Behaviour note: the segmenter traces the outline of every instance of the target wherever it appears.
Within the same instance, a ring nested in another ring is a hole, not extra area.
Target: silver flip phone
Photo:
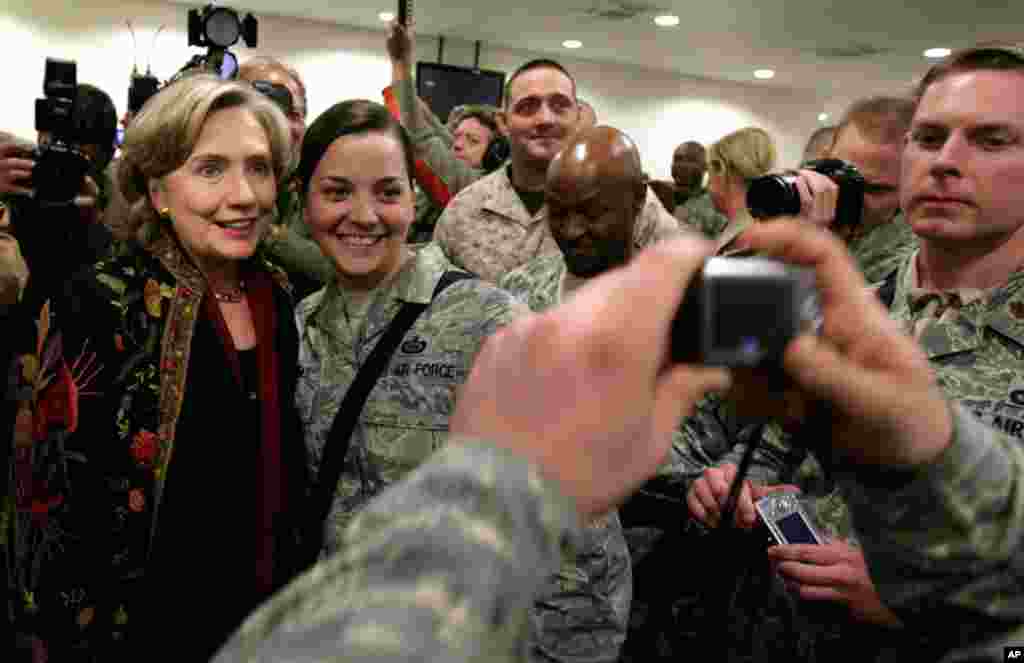
[[[757,501],[755,505],[757,512],[768,529],[772,538],[776,544],[821,544],[825,541],[818,532],[801,504],[797,494],[779,491],[768,495]]]

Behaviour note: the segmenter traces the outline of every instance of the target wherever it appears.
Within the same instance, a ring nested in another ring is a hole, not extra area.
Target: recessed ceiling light
[[[937,59],[946,57],[952,53],[951,49],[947,48],[931,48],[924,51],[923,55],[928,58]]]
[[[562,43],[563,47],[570,49],[577,49],[582,47],[583,43],[578,40],[567,40]]]
[[[653,18],[656,25],[663,27],[672,27],[680,25],[680,20],[679,16],[673,15],[660,15]]]
[[[395,14],[392,12],[382,12],[378,14],[379,19],[384,22],[389,22],[395,20]]]
[[[818,119],[820,122],[824,122],[828,121],[829,117],[829,114],[823,112],[818,115]]]
[[[775,71],[771,69],[760,69],[753,72],[755,77],[759,79],[772,79],[775,75]]]

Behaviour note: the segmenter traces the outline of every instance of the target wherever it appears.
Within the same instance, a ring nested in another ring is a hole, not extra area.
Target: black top
[[[266,597],[256,593],[256,569],[253,555],[257,539],[257,493],[259,489],[260,403],[248,396],[256,382],[255,349],[238,353],[247,389],[241,389],[228,365],[215,329],[207,319],[198,321],[192,352],[192,366],[223,364],[225,370],[190,370],[173,455],[168,468],[153,554],[144,586],[152,599],[145,603],[153,608],[145,628],[136,633],[143,648],[159,642],[162,655],[189,656],[191,660],[208,660],[247,615]],[[169,625],[188,623],[184,637],[171,636]]]
[[[238,353],[246,389],[238,382],[213,323],[201,315],[196,323],[182,405],[150,555],[132,576],[111,565],[111,553],[130,537],[131,550],[147,550],[149,501],[138,509],[110,500],[120,496],[126,463],[139,472],[115,425],[124,387],[117,377],[127,370],[123,364],[132,354],[115,349],[115,336],[121,329],[107,292],[96,278],[90,263],[65,245],[41,246],[46,234],[31,230],[19,239],[32,257],[30,284],[37,292],[3,323],[9,346],[20,349],[34,345],[34,304],[53,296],[55,328],[63,333],[68,357],[74,358],[87,338],[103,369],[91,390],[98,394],[81,400],[77,432],[67,437],[66,447],[85,456],[88,462],[69,463],[70,485],[58,487],[67,496],[58,522],[70,533],[61,545],[74,546],[45,561],[37,602],[43,607],[38,618],[18,613],[16,629],[43,633],[50,645],[50,660],[208,660],[246,616],[268,596],[258,594],[256,547],[260,489],[261,404],[249,396],[257,383],[255,350]],[[293,517],[276,519],[274,584],[279,588],[297,572],[297,522],[307,482],[301,423],[294,406],[298,343],[291,298],[275,286],[273,296],[278,331],[272,340],[278,359],[278,394],[281,417],[281,468]],[[91,604],[56,603],[65,587],[85,587]],[[11,403],[5,398],[0,409],[0,429],[9,435]],[[95,617],[87,631],[77,627],[73,619],[95,606]],[[120,604],[126,605],[127,623],[114,629],[108,622]],[[6,609],[0,632],[12,633],[7,624]],[[9,650],[7,638],[0,638],[0,651]],[[137,396],[132,403],[156,403]],[[114,632],[115,640],[104,639],[107,632]]]

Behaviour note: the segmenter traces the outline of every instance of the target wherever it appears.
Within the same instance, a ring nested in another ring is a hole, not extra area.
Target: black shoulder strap
[[[876,292],[879,299],[887,309],[891,309],[895,297],[896,287],[896,282],[898,270],[892,270],[885,278],[882,284]]]
[[[329,513],[353,432],[366,401],[398,345],[429,304],[405,302],[360,369],[344,397],[336,414],[326,442],[321,466],[312,495],[312,507],[309,511],[310,517],[311,554],[318,555],[322,542],[323,524]],[[460,271],[446,271],[439,280],[431,298],[431,303],[449,286],[461,280],[475,278],[472,274]]]

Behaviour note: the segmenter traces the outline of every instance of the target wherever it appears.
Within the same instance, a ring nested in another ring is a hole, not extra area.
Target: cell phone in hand
[[[821,544],[825,541],[813,524],[795,493],[781,491],[767,495],[756,502],[755,507],[762,521],[767,528],[774,543],[779,545],[792,544]]]
[[[412,8],[413,0],[398,0],[398,23],[403,26],[408,26],[412,16]]]

